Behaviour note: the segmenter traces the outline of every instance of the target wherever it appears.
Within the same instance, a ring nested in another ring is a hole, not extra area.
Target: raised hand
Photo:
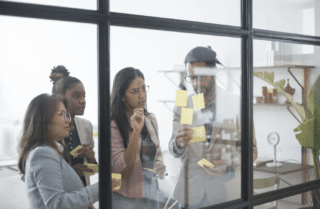
[[[131,118],[132,126],[134,131],[137,130],[135,131],[141,132],[142,129],[144,125],[144,109],[142,108],[136,108],[135,110],[134,108],[134,113]]]
[[[177,146],[181,148],[182,147],[188,146],[193,137],[193,131],[192,129],[187,127],[183,127],[178,130],[178,135],[176,136],[176,140]]]

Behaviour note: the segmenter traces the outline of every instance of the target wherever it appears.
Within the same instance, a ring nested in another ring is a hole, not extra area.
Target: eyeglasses
[[[141,88],[137,88],[130,91],[129,92],[137,96],[138,95],[140,95],[141,90],[143,93],[147,93],[149,90],[149,86],[145,86]]]
[[[186,81],[186,82],[190,83],[194,83],[196,79],[200,79],[200,81],[206,81],[207,80],[207,76],[184,76],[184,78]]]
[[[63,111],[60,113],[64,116],[64,120],[69,120],[71,123],[71,115],[68,113],[64,111]]]

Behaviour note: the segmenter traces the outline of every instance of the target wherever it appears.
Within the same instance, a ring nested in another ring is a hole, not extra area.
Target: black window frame
[[[305,183],[258,195],[253,195],[253,160],[252,139],[253,133],[252,127],[253,117],[253,40],[268,40],[288,42],[299,44],[308,44],[320,46],[320,37],[257,29],[253,29],[253,0],[241,0],[241,27],[216,24],[164,18],[110,12],[109,0],[98,0],[98,8],[96,11],[63,7],[11,2],[0,1],[0,15],[63,21],[83,23],[92,23],[98,25],[98,65],[99,137],[99,172],[100,208],[112,208],[112,197],[111,184],[111,153],[110,132],[109,102],[110,82],[110,51],[110,26],[116,26],[177,32],[241,38],[242,97],[241,106],[242,116],[241,120],[242,126],[242,131],[241,188],[241,199],[230,201],[221,204],[208,207],[207,208],[221,209],[234,208],[245,208],[250,209],[257,205],[299,194],[315,189],[320,188],[320,180],[315,180]]]

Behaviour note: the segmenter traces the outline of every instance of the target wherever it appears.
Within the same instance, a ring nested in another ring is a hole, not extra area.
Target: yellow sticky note
[[[176,90],[176,95],[175,106],[179,106],[186,107],[187,105],[187,90]]]
[[[209,167],[214,168],[214,165],[206,159],[204,158],[199,161],[198,162],[199,165],[204,168],[204,164],[205,165]]]
[[[181,117],[180,123],[183,124],[192,124],[193,116],[193,109],[189,108],[182,108]]]
[[[97,131],[93,131],[93,136],[94,138],[98,138],[98,132]]]
[[[204,108],[205,108],[204,96],[202,92],[201,94],[196,95],[192,97],[193,99],[193,103],[194,111],[200,110]]]
[[[206,141],[206,136],[205,127],[203,126],[198,127],[192,128],[194,132],[193,135],[193,140],[192,138],[191,142],[197,142]]]
[[[75,153],[77,152],[75,151],[77,151],[82,148],[82,145],[78,145],[77,147],[70,152],[71,155],[75,157],[79,155]]]
[[[121,174],[113,173],[112,174],[112,178],[119,179],[117,180],[121,179]],[[114,189],[120,189],[121,185],[121,184],[116,188]]]

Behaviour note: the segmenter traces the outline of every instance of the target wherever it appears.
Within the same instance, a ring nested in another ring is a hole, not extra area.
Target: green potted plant
[[[293,101],[293,96],[285,92],[284,88],[286,81],[283,79],[274,83],[274,72],[264,72],[258,71],[253,73],[253,76],[257,77],[263,80],[271,85],[278,90],[278,92],[287,98],[287,99],[292,105],[296,110],[300,117],[302,122],[298,127],[293,130],[297,134],[295,135],[301,146],[312,149],[312,153],[313,157],[316,178],[319,178],[319,165],[318,158],[320,146],[320,84],[320,79],[319,77],[313,86],[312,86],[308,96],[307,106],[305,107]]]
[[[319,158],[318,158],[320,146],[320,75],[312,86],[308,95],[308,99],[306,107],[299,104],[293,101],[293,96],[289,94],[284,91],[285,80],[283,79],[274,83],[274,72],[263,72],[259,71],[253,73],[253,76],[257,77],[263,80],[271,85],[278,90],[278,92],[287,98],[287,99],[292,105],[296,110],[300,117],[302,122],[298,127],[293,130],[296,134],[296,138],[303,147],[309,148],[312,150],[313,160],[316,178],[319,179]],[[312,193],[313,207],[316,208],[320,207],[320,196],[319,191],[315,190]]]

